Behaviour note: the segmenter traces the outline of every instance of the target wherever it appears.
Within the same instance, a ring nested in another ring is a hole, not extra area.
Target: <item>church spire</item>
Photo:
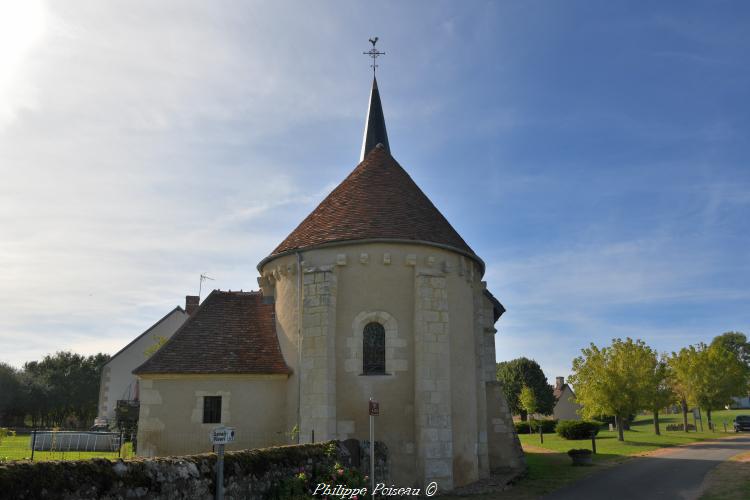
[[[384,116],[376,79],[374,76],[373,81],[370,98],[363,139],[360,161],[364,160],[364,158],[378,143],[382,144],[385,149],[390,152]]]
[[[390,152],[382,106],[375,76],[375,72],[378,66],[376,62],[377,57],[386,53],[379,52],[375,46],[379,37],[368,39],[372,45],[372,49],[364,54],[372,57],[373,81],[365,126],[364,134],[360,158],[360,162],[363,161],[368,152],[374,148],[378,144],[382,144],[387,151]]]

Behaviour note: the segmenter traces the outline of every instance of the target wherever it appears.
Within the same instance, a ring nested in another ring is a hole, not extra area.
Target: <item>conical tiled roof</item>
[[[344,181],[330,193],[316,209],[274,250],[269,258],[287,252],[337,242],[360,240],[393,240],[426,242],[455,249],[481,262],[473,251],[407,173],[381,144],[369,151],[364,159]]]
[[[360,162],[364,160],[365,156],[378,144],[382,144],[385,149],[390,153],[390,150],[382,105],[376,79],[373,76],[373,81],[371,91],[366,121],[360,158]]]

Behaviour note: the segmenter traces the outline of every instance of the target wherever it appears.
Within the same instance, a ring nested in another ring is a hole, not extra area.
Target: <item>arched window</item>
[[[374,322],[370,322],[364,327],[363,338],[363,373],[367,375],[376,374],[385,374],[385,329],[380,323]]]

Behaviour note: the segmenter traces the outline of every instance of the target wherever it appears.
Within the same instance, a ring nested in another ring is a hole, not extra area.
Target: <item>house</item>
[[[133,372],[139,376],[141,400],[137,452],[145,457],[209,451],[208,432],[220,424],[235,427],[235,441],[228,449],[335,439],[369,440],[369,399],[379,402],[375,436],[388,449],[390,480],[403,487],[437,482],[442,491],[487,477],[492,469],[524,469],[524,458],[507,404],[495,375],[495,323],[506,310],[481,281],[486,266],[391,154],[377,82],[373,78],[360,163],[258,266],[260,291],[213,291],[174,336],[154,355]]]
[[[575,402],[575,394],[570,386],[566,384],[563,376],[557,376],[553,393],[557,401],[553,410],[553,418],[561,420],[580,420],[581,418],[578,412],[582,406]]]
[[[136,401],[140,398],[137,377],[131,372],[146,360],[146,351],[157,343],[158,339],[169,339],[186,320],[191,312],[198,308],[198,296],[186,296],[186,309],[179,306],[176,307],[138,336],[110,358],[109,362],[103,366],[101,377],[98,406],[98,422],[107,423],[115,421],[115,410],[118,401]]]

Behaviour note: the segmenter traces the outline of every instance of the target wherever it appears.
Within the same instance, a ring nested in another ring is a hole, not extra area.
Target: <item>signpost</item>
[[[223,474],[224,456],[224,451],[225,445],[234,441],[235,437],[235,430],[229,427],[221,426],[212,430],[210,434],[210,440],[212,444],[217,446],[216,485],[216,492],[215,496],[216,500],[223,500],[224,496]]]
[[[374,417],[379,416],[379,403],[370,397],[368,406],[370,430],[370,474],[372,491],[371,489],[371,495],[374,499],[375,483],[375,449],[374,426]]]

